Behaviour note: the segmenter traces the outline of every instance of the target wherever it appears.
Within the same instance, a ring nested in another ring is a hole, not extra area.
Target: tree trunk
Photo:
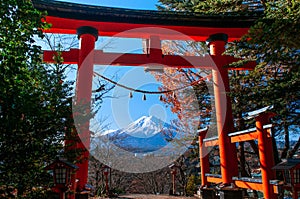
[[[240,169],[241,177],[250,177],[250,176],[246,169],[247,168],[246,165],[245,155],[244,142],[240,142],[239,145],[238,149],[239,151],[238,156],[240,164]]]
[[[276,144],[276,140],[273,133],[272,134],[272,142],[274,157],[274,161],[275,165],[281,162],[280,157],[279,159],[279,154],[278,149]],[[272,130],[274,133],[273,127]]]
[[[245,153],[244,142],[239,142],[238,153],[238,158],[240,165],[240,171],[241,177],[248,177],[250,176],[246,169],[246,164]],[[242,113],[241,112],[237,114],[237,130],[241,131],[241,130],[245,129],[245,125],[244,121],[242,117]],[[236,101],[239,102],[239,100]]]
[[[284,121],[284,143],[285,141],[284,146],[284,148],[281,155],[281,159],[283,159],[287,158],[288,153],[290,146],[289,135],[288,126]]]
[[[297,142],[293,148],[293,149],[288,152],[288,158],[292,158],[295,154],[298,149],[299,149],[300,145],[300,137],[299,137]]]
[[[257,153],[257,157],[259,153],[257,144],[256,144],[254,140],[251,140],[247,142],[251,145],[251,147],[255,153],[256,155]]]

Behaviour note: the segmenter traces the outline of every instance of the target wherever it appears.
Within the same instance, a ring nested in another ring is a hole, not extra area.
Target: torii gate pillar
[[[231,183],[233,176],[237,176],[238,172],[238,165],[236,149],[235,145],[230,141],[228,134],[234,130],[233,118],[232,113],[232,107],[230,98],[228,94],[230,90],[229,84],[228,69],[224,67],[227,63],[217,60],[222,60],[222,54],[224,53],[226,44],[228,39],[227,35],[222,33],[218,33],[210,36],[207,40],[210,50],[210,54],[216,62],[217,67],[212,70],[214,86],[215,104],[217,125],[219,140],[220,161],[222,180],[225,185]]]
[[[90,113],[90,108],[92,92],[93,66],[94,68],[94,54],[95,42],[98,37],[98,30],[92,27],[84,26],[77,29],[78,38],[80,39],[80,48],[79,53],[78,68],[76,84],[76,97],[75,102],[76,106],[80,106],[84,107],[84,111],[88,114]],[[87,184],[88,174],[89,152],[90,139],[89,120],[84,122],[84,124],[77,128],[80,140],[76,148],[82,150],[79,162],[76,166],[79,166],[79,170],[77,172],[77,177],[79,181],[77,185],[77,190],[83,190]]]

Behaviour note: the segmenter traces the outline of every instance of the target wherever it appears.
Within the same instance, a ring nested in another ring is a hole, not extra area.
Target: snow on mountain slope
[[[118,133],[119,134],[127,133],[128,134],[135,137],[144,138],[148,138],[153,136],[158,133],[159,133],[163,130],[165,130],[171,126],[165,123],[159,119],[153,116],[148,117],[144,116],[134,122],[130,124],[127,128],[119,130]]]
[[[153,116],[144,116],[130,124],[125,128],[113,131],[109,131],[105,132],[105,134],[112,143],[118,147],[130,152],[137,153],[143,153],[152,152],[158,150],[163,147],[167,145],[170,140],[175,137],[176,133],[176,128],[168,124]],[[104,134],[96,134],[92,139],[92,145],[94,145],[93,142],[97,142],[97,137]]]

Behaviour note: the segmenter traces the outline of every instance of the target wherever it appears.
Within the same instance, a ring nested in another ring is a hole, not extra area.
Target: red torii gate
[[[213,70],[214,88],[220,151],[222,180],[223,184],[228,184],[232,182],[232,177],[237,176],[238,168],[235,145],[230,140],[228,133],[234,130],[231,105],[228,95],[229,89],[228,70],[250,70],[254,68],[255,64],[254,62],[249,63],[240,68],[233,68],[225,67],[229,64],[239,60],[230,56],[223,55],[227,41],[232,41],[238,39],[247,32],[256,19],[255,17],[239,16],[209,16],[197,15],[190,13],[179,13],[111,8],[43,0],[33,0],[35,8],[41,10],[45,10],[49,13],[45,21],[52,24],[51,28],[43,31],[49,33],[72,34],[77,34],[80,41],[80,49],[72,49],[67,52],[62,52],[62,56],[65,64],[78,64],[78,71],[76,84],[76,101],[80,102],[83,100],[90,103],[91,99],[92,89],[93,68],[94,64],[103,65],[142,66],[149,63],[155,63],[177,68],[184,67],[209,68]],[[99,35],[104,36],[113,36],[122,32],[121,37],[149,39],[150,41],[149,54],[135,54],[105,53],[100,50],[95,50],[95,42]],[[185,56],[163,55],[160,45],[161,40],[174,40],[187,39],[181,35],[185,35],[196,41],[207,41],[210,48],[210,54],[203,57],[197,56]],[[87,151],[81,154],[87,159],[78,164],[79,168],[77,175],[79,181],[78,186],[82,190],[87,182],[88,172],[88,162],[89,152]],[[82,148],[89,146],[90,140],[89,124],[87,124],[81,136],[85,137],[85,143],[81,142],[77,147]],[[50,51],[44,51],[44,62],[54,63],[53,58],[56,52]],[[158,31],[163,28],[175,31],[181,34],[170,34]],[[211,59],[213,59],[215,66],[212,66]],[[190,60],[198,65],[191,65]]]

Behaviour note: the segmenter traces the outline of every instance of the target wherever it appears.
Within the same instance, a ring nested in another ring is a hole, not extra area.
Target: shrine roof
[[[271,169],[280,170],[290,170],[294,168],[295,167],[300,167],[300,159],[288,159],[278,164]]]
[[[73,19],[93,21],[128,23],[137,23],[159,25],[167,25],[188,26],[224,27],[250,27],[257,19],[261,13],[259,12],[253,12],[252,16],[240,16],[233,13],[224,15],[207,15],[188,12],[161,11],[149,10],[142,10],[119,8],[99,6],[80,4],[56,1],[42,0],[33,0],[34,7],[40,10],[47,11],[49,16]]]

